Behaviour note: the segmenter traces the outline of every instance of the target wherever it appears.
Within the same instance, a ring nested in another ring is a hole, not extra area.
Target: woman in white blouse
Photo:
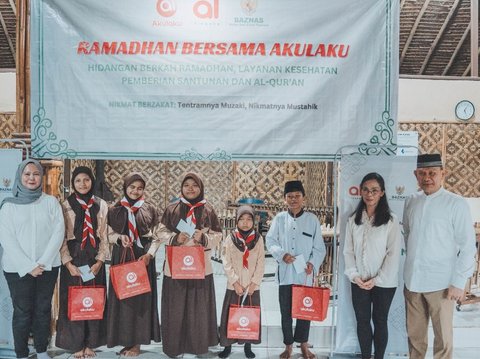
[[[61,207],[56,198],[42,192],[42,183],[43,171],[40,163],[32,159],[27,159],[19,165],[12,191],[13,197],[5,198],[0,205],[0,243],[4,250],[2,260],[2,265],[9,288],[14,310],[12,323],[14,340],[14,345],[17,358],[25,358],[29,357],[28,341],[29,335],[33,332],[34,344],[39,359],[45,359],[50,358],[46,352],[50,335],[51,303],[54,287],[57,279],[60,263],[60,248],[62,244],[64,235],[64,222]]]
[[[396,217],[390,210],[386,197],[384,179],[377,173],[369,173],[362,180],[360,186],[362,197],[355,211],[347,222],[344,252],[345,262],[345,273],[351,282],[352,300],[357,322],[357,334],[363,359],[370,359],[372,350],[372,339],[375,349],[374,359],[383,359],[388,340],[388,314],[398,283],[399,264],[401,245],[401,237],[399,223]],[[374,329],[373,331],[370,322],[373,321]]]

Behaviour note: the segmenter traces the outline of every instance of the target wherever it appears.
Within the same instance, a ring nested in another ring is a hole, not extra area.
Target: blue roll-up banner
[[[8,286],[3,273],[3,265],[0,274],[0,358],[16,357],[14,350],[13,352],[14,346],[12,328],[13,307]],[[22,161],[22,150],[10,149],[0,149],[0,163],[2,164],[0,167],[0,202],[6,197],[10,197],[12,194],[12,189],[18,164]],[[3,249],[0,245],[0,259],[3,255]]]

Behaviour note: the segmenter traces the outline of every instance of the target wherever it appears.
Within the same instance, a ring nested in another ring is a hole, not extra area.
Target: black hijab
[[[70,206],[75,214],[75,220],[73,232],[75,237],[78,241],[82,241],[83,229],[83,225],[85,216],[85,212],[78,201],[77,196],[88,204],[93,194],[95,183],[95,178],[90,168],[83,166],[79,166],[73,171],[72,175],[71,184],[73,192],[67,199]],[[88,193],[82,194],[76,190],[74,182],[76,177],[82,173],[90,177],[92,185]],[[94,198],[94,203],[90,209],[90,213],[95,237],[98,226],[97,216],[100,209],[100,202],[98,198]]]

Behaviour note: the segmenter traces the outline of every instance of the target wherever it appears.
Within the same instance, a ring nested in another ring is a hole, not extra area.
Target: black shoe
[[[251,347],[251,343],[245,343],[244,347],[244,351],[246,358],[251,359],[255,358],[257,356],[252,352]]]
[[[218,354],[218,357],[221,358],[228,358],[231,353],[231,345],[227,346],[225,346],[224,350]]]

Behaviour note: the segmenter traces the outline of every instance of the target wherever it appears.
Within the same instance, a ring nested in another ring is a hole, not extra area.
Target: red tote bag
[[[70,286],[68,289],[68,319],[72,321],[93,320],[103,320],[105,303],[105,286]]]
[[[314,287],[299,285],[292,285],[292,318],[314,321],[324,321],[327,315],[330,296],[330,289],[326,287]]]
[[[227,327],[227,339],[250,340],[258,340],[260,331],[260,306],[250,306],[230,305]]]
[[[122,255],[121,264],[115,265],[110,267],[110,275],[115,293],[118,299],[120,300],[146,293],[151,292],[151,287],[146,268],[144,262],[135,260],[133,249],[130,248],[133,260],[133,261],[125,263],[126,249],[124,248]]]
[[[205,265],[204,248],[201,246],[166,246],[170,270],[173,279],[205,279]]]

